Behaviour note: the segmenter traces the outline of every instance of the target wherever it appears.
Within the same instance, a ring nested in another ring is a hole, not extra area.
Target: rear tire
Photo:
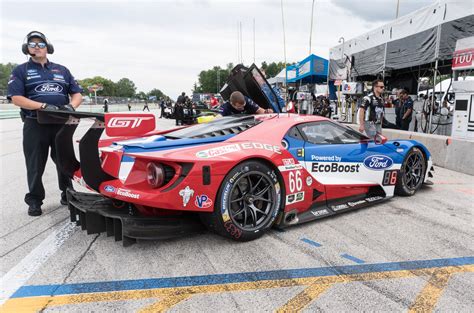
[[[421,188],[425,177],[426,169],[426,163],[425,158],[422,152],[418,147],[413,147],[407,154],[403,162],[397,178],[397,182],[395,188],[395,194],[403,196],[411,196],[415,194],[417,190]]]
[[[225,177],[220,187],[214,209],[213,213],[201,213],[201,219],[207,228],[223,236],[239,241],[248,241],[256,239],[262,236],[266,230],[272,226],[279,211],[281,206],[281,188],[276,174],[274,170],[264,163],[259,161],[246,161],[233,168]]]

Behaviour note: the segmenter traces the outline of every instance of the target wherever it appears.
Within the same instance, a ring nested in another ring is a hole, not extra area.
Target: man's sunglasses
[[[376,86],[376,87],[384,89],[386,87],[384,86]]]
[[[42,49],[46,48],[47,44],[43,42],[37,42],[39,43],[33,42],[29,42],[28,45],[29,48],[33,48],[34,49],[36,47],[40,47],[38,48]]]

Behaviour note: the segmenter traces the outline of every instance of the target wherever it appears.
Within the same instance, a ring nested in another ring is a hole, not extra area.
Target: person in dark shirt
[[[383,80],[378,79],[373,82],[372,87],[372,93],[363,98],[363,102],[359,109],[359,130],[361,133],[365,133],[368,137],[372,137],[376,135],[376,133],[382,133],[382,123],[384,119],[384,101],[382,97],[382,94],[385,88]]]
[[[186,100],[186,96],[185,92],[182,92],[182,93],[178,98],[175,104],[174,110],[176,126],[183,125],[184,113],[184,107]]]
[[[163,116],[165,108],[165,102],[162,97],[160,100],[160,105],[161,113],[159,118],[163,118]]]
[[[41,206],[45,197],[45,192],[42,179],[48,157],[49,150],[51,147],[51,157],[56,164],[56,151],[55,138],[62,125],[56,124],[38,124],[36,111],[41,110],[57,110],[74,111],[82,103],[82,89],[66,67],[49,61],[46,55],[54,52],[53,46],[41,32],[33,31],[28,33],[22,46],[22,53],[32,56],[28,62],[19,65],[13,70],[8,83],[8,99],[21,108],[21,114],[24,121],[23,130],[23,150],[25,158],[27,171],[27,178],[29,191],[25,196],[25,201],[28,205],[28,215],[33,216],[38,216],[42,214]],[[59,184],[59,188],[62,192],[60,201],[62,205],[67,205],[66,192],[67,187],[72,188],[71,180],[57,168]]]
[[[395,109],[396,123],[395,123],[399,130],[400,128],[401,130],[401,118],[400,111],[401,113],[402,102],[400,97],[400,93],[402,89],[396,89],[396,88],[392,90],[392,94],[396,95],[396,97],[395,98],[391,97],[389,99],[388,104],[391,104],[394,108]]]
[[[263,109],[257,104],[249,98],[244,96],[240,91],[236,91],[231,94],[230,99],[221,106],[219,111],[220,115],[225,116],[233,115],[238,114],[260,114],[271,113],[274,111],[270,109]]]
[[[108,113],[108,105],[109,101],[106,97],[104,100],[104,104],[103,109],[104,107],[104,113]]]
[[[401,122],[401,129],[404,130],[408,131],[410,123],[411,123],[413,110],[413,101],[409,95],[407,90],[404,89],[400,91],[400,97],[402,101],[402,105],[400,110]]]

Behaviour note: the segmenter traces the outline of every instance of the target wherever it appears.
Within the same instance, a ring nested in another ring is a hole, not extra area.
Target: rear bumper
[[[70,213],[70,221],[74,222],[89,234],[96,234],[105,232],[108,237],[114,236],[115,241],[122,241],[124,247],[129,246],[135,243],[140,239],[153,240],[166,239],[173,238],[195,233],[201,232],[204,228],[196,215],[187,213],[177,216],[149,217],[131,215],[135,210],[129,210],[128,207],[132,204],[126,204],[120,209],[116,207],[110,199],[98,194],[83,193],[72,190],[67,191],[68,206]]]

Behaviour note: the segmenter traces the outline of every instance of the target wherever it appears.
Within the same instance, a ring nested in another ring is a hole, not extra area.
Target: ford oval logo
[[[364,159],[364,166],[369,169],[374,170],[383,170],[389,168],[393,165],[393,160],[389,157],[381,155],[373,155]]]
[[[45,83],[38,85],[35,89],[36,92],[51,93],[60,93],[63,91],[63,87],[60,84],[56,83]]]
[[[115,188],[113,186],[107,185],[104,187],[104,190],[107,192],[115,192]]]

